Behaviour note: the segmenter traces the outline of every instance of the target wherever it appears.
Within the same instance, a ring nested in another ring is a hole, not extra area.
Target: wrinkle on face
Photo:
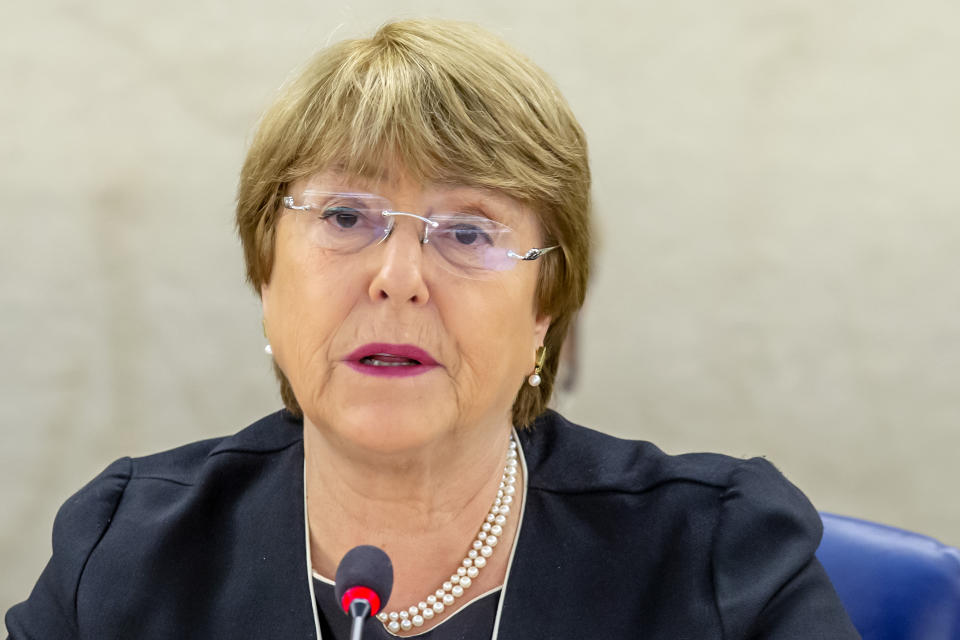
[[[305,413],[317,427],[337,431],[338,439],[367,438],[365,446],[387,446],[391,439],[409,438],[410,448],[450,432],[499,424],[508,428],[514,399],[535,358],[537,322],[535,294],[539,263],[524,262],[509,271],[491,273],[488,279],[472,280],[447,272],[417,237],[423,224],[409,219],[400,220],[387,245],[372,245],[355,254],[336,255],[308,246],[297,234],[288,213],[278,227],[273,279],[269,293],[272,316],[281,316],[270,331],[276,334],[278,361],[290,381]],[[373,377],[351,369],[341,361],[361,345],[373,342],[408,343],[427,350],[443,369],[401,379]],[[525,238],[539,238],[539,224],[530,209],[500,193],[489,193],[460,186],[452,189],[467,201],[508,209],[520,223],[510,222]],[[423,300],[384,298],[374,287],[375,278],[408,277],[410,273],[392,274],[384,268],[404,268],[401,262],[419,250],[416,276],[429,295]],[[438,187],[406,184],[391,174],[383,196],[415,210]],[[333,183],[322,174],[292,187],[291,194],[307,185],[323,188]],[[336,177],[336,189],[363,188],[371,183]]]

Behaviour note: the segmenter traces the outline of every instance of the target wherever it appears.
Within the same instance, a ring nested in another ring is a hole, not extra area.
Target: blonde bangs
[[[296,160],[290,166],[293,179],[335,164],[361,175],[376,172],[388,162],[399,162],[412,178],[424,181],[451,181],[501,190],[524,201],[543,203],[552,200],[563,183],[574,178],[577,172],[570,162],[571,145],[568,136],[573,115],[540,106],[557,104],[558,94],[547,77],[506,45],[480,28],[465,26],[473,32],[464,37],[465,25],[431,21],[428,38],[406,24],[384,26],[372,39],[345,41],[315,57],[290,92],[296,103],[288,106],[302,114],[286,138],[293,147],[279,154]],[[582,149],[582,138],[572,146]]]

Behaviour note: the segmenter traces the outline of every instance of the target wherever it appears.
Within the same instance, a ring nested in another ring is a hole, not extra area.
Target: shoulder
[[[658,588],[650,597],[662,598],[662,610],[674,612],[664,624],[673,624],[680,618],[690,621],[705,620],[703,610],[694,615],[687,609],[694,601],[713,610],[727,637],[744,637],[762,628],[848,628],[849,623],[814,555],[823,531],[818,514],[805,495],[764,458],[740,459],[710,452],[670,456],[649,442],[624,440],[573,424],[554,412],[546,412],[530,430],[519,433],[528,469],[528,506],[533,517],[554,523],[549,532],[561,542],[545,539],[538,528],[528,534],[532,547],[588,548],[588,557],[611,559],[604,564],[603,579],[637,590],[636,576],[658,575]],[[558,581],[581,579],[586,568],[578,564]],[[683,597],[674,603],[664,593],[690,593],[692,588],[702,599]],[[542,557],[538,572],[558,564]]]
[[[570,422],[556,412],[548,411],[538,418],[531,428],[520,433],[520,439],[530,471],[530,487],[561,493],[608,491],[634,493],[687,486],[698,487],[720,498],[729,490],[752,492],[753,487],[775,485],[788,494],[803,496],[764,458],[741,459],[714,453],[690,453],[679,455],[669,455],[650,442],[617,438]]]
[[[573,423],[549,410],[537,420],[533,427],[519,434],[529,472],[528,486],[533,490],[559,494],[656,494],[659,507],[666,508],[672,504],[681,509],[695,505],[714,513],[716,525],[727,530],[756,526],[756,519],[769,520],[763,530],[771,530],[778,523],[792,522],[816,546],[822,533],[819,516],[803,493],[791,483],[766,459],[758,457],[743,459],[715,453],[695,453],[669,455],[650,442],[621,439]]]
[[[299,445],[302,441],[302,422],[285,411],[278,411],[255,422],[234,435],[195,442],[155,454],[130,459],[131,480],[164,480],[184,485],[192,485],[203,480],[212,467],[239,461],[255,462],[257,458],[282,451]]]
[[[220,562],[214,550],[225,549],[221,526],[239,509],[255,508],[292,531],[296,529],[291,509],[271,508],[278,490],[294,495],[301,481],[297,460],[301,460],[302,425],[282,411],[263,418],[233,436],[197,442],[144,457],[118,459],[66,501],[59,510],[53,524],[53,554],[27,601],[13,607],[5,618],[12,637],[76,637],[104,609],[145,611],[131,604],[139,597],[156,602],[162,597],[153,587],[164,580],[175,582],[185,566],[199,567],[203,561]],[[111,587],[116,584],[126,585],[122,592]],[[94,633],[91,637],[115,637]]]
[[[234,435],[200,441],[146,456],[127,459],[127,478],[123,493],[115,509],[110,531],[103,544],[141,546],[143,540],[167,530],[195,532],[215,528],[226,514],[245,508],[258,509],[273,499],[271,495],[279,482],[292,491],[300,487],[302,463],[302,423],[283,410],[259,420]]]
[[[281,411],[265,417],[232,436],[203,440],[151,455],[117,460],[65,502],[59,511],[55,521],[54,538],[63,541],[80,535],[87,546],[100,538],[119,510],[127,510],[137,499],[139,493],[158,493],[147,491],[144,487],[168,486],[173,487],[195,487],[208,481],[210,477],[219,475],[224,466],[241,466],[275,453],[297,447],[302,442],[302,427],[300,422],[291,418],[286,412]]]

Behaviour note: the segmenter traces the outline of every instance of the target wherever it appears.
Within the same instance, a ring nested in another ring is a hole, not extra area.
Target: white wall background
[[[717,450],[738,455],[768,455],[819,507],[907,527],[959,545],[960,392],[960,5],[952,0],[812,2],[785,0],[578,2],[323,2],[48,0],[0,7],[0,330],[0,612],[27,596],[50,552],[50,528],[57,506],[111,460],[235,431],[279,404],[262,343],[258,304],[243,282],[241,255],[231,225],[236,177],[253,124],[289,71],[327,41],[368,32],[388,18],[430,15],[477,21],[499,33],[550,71],[568,96],[591,141],[602,243],[591,297],[580,327],[581,368],[578,390],[559,399],[559,408],[577,421],[617,434],[653,440],[669,451]]]

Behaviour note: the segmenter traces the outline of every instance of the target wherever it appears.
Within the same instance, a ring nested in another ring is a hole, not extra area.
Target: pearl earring
[[[538,387],[541,383],[542,379],[540,375],[543,366],[546,350],[545,346],[540,346],[537,351],[536,362],[535,368],[533,374],[530,375],[527,380],[528,384],[532,387]]]
[[[268,341],[264,348],[264,352],[268,355],[272,355],[273,353],[271,345]],[[265,325],[265,321],[266,320],[262,321],[263,334],[265,338],[267,338]]]

